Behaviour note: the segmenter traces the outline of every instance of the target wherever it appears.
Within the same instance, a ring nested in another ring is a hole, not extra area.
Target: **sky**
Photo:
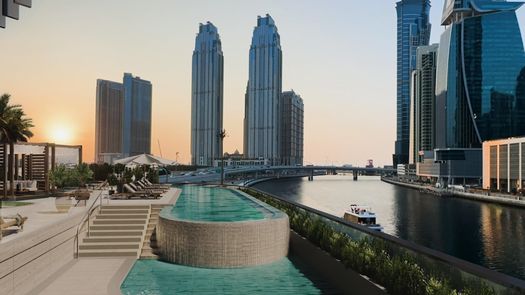
[[[252,33],[258,16],[268,13],[274,18],[280,34],[283,53],[283,91],[292,89],[303,97],[305,108],[305,164],[351,164],[362,167],[369,158],[378,166],[391,164],[395,138],[396,94],[396,24],[395,1],[383,0],[285,0],[254,1],[250,0],[140,0],[59,0],[47,1],[35,0],[31,9],[20,8],[20,21],[7,20],[7,29],[0,29],[0,93],[11,93],[13,103],[21,104],[35,124],[33,142],[53,142],[65,144],[83,144],[84,161],[94,161],[96,79],[121,81],[124,71],[153,82],[152,153],[176,160],[177,154],[179,162],[186,163],[190,161],[191,58],[199,22],[211,21],[218,27],[224,55],[224,126],[228,135],[224,142],[224,151],[242,150],[244,96],[248,72],[248,56]],[[438,42],[443,29],[440,24],[443,1],[432,1],[431,16],[432,30],[431,43]],[[525,22],[525,7],[517,14],[521,25]]]

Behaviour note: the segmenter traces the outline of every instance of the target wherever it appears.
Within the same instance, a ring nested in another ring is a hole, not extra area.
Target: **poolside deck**
[[[120,270],[108,265],[122,265],[126,259],[83,259],[74,260],[73,256],[76,231],[77,226],[89,207],[93,204],[100,191],[94,191],[85,207],[72,207],[68,213],[58,213],[55,206],[55,198],[49,198],[33,200],[31,205],[5,208],[1,209],[0,214],[4,215],[13,215],[17,213],[28,217],[23,231],[5,236],[0,242],[0,289],[3,294],[38,294],[45,290],[67,290],[67,292],[51,292],[47,294],[107,294],[92,291],[94,287],[106,289],[104,280],[115,281],[111,279]],[[101,200],[103,205],[114,205],[169,204],[175,202],[178,196],[179,189],[172,188],[158,200],[110,200],[105,194]],[[132,263],[128,263],[125,273],[130,269]],[[92,275],[94,268],[98,269],[97,275]],[[83,293],[74,293],[76,289]],[[83,289],[81,284],[88,284]],[[69,290],[75,284],[75,288]]]

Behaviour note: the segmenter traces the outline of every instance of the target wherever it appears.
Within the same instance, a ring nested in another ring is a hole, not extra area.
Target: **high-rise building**
[[[280,37],[274,21],[268,13],[265,17],[258,17],[257,22],[257,26],[254,28],[250,50],[249,59],[249,71],[248,94],[247,112],[245,115],[246,123],[245,132],[246,138],[245,156],[249,158],[261,158],[268,159],[273,164],[280,164],[279,122],[280,114],[279,102],[282,89],[282,54],[280,42]]]
[[[152,84],[148,81],[140,79],[140,77],[134,77],[129,73],[125,73],[123,78],[124,96],[123,134],[122,139],[122,152],[124,157],[139,155],[145,153],[150,155],[151,149],[152,94]]]
[[[192,165],[212,166],[214,160],[220,158],[222,151],[221,141],[219,134],[223,127],[223,56],[220,37],[217,29],[212,23],[208,22],[204,25],[200,23],[199,28],[199,32],[196,37],[192,60],[192,108],[191,131],[191,145]]]
[[[408,160],[410,135],[410,86],[411,74],[416,66],[416,50],[418,46],[429,45],[431,26],[429,22],[430,0],[403,0],[396,3],[397,19],[397,132],[395,146],[395,153],[393,156],[394,165],[401,164],[407,164]]]
[[[303,165],[304,130],[304,106],[302,98],[292,90],[281,93],[280,106],[280,110],[281,116],[280,121],[281,129],[280,134],[281,150],[280,154],[281,158],[281,164],[290,166]]]
[[[418,162],[421,152],[435,149],[435,96],[436,74],[436,67],[438,50],[439,44],[434,44],[429,46],[422,46],[417,48],[416,68],[412,74],[411,120],[410,160],[411,164]]]
[[[96,107],[95,161],[100,162],[112,163],[116,159],[145,153],[150,154],[151,148],[152,86],[149,81],[142,80],[138,77],[134,77],[128,73],[124,73],[123,83],[119,83],[105,80],[97,80]]]
[[[525,56],[521,34],[515,11],[524,3],[517,2],[476,0],[450,0],[445,3],[442,24],[448,27],[442,35],[438,59],[436,94],[437,131],[436,146],[442,148],[481,148],[482,141],[520,136],[525,135],[525,61]]]
[[[97,80],[96,99],[96,126],[95,149],[95,161],[100,163],[105,162],[110,163],[114,160],[122,156],[122,138],[123,122],[124,100],[124,92],[123,85],[120,83],[100,79]]]

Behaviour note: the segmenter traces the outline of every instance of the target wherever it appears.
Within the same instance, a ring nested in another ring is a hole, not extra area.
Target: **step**
[[[146,224],[146,220],[142,219],[104,219],[100,220],[95,220],[91,223],[98,225],[110,225],[123,224],[144,225]]]
[[[126,242],[140,243],[142,239],[140,238],[142,237],[130,236],[121,236],[119,237],[87,237],[83,239],[83,243],[128,243]]]
[[[112,236],[121,236],[134,237],[139,236],[141,237],[143,233],[142,231],[129,231],[125,230],[115,231],[100,231],[96,230],[98,231],[90,231],[89,237],[103,236],[107,236],[105,237]]]
[[[100,207],[102,210],[107,209],[142,209],[149,210],[149,206],[145,205],[144,206],[138,205],[104,205]]]
[[[99,215],[121,214],[148,214],[150,210],[146,209],[124,209],[120,210],[106,209],[101,209]]]
[[[91,225],[90,227],[90,231],[102,231],[102,230],[106,231],[110,230],[114,231],[127,230],[144,230],[144,225]]]
[[[85,250],[79,251],[78,256],[81,257],[116,257],[129,256],[136,257],[137,255],[137,251],[135,251],[127,249],[118,249],[114,250]]]
[[[79,246],[79,250],[95,250],[93,249],[99,250],[97,249],[104,250],[127,249],[131,249],[138,250],[139,248],[139,243],[124,243],[115,242],[111,243],[89,243],[83,244]]]
[[[148,216],[143,214],[110,214],[106,215],[98,215],[97,214],[96,219],[139,219],[146,220]]]

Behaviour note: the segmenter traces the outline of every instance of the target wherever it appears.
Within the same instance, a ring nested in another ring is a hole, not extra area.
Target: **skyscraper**
[[[280,120],[281,128],[280,134],[281,138],[280,142],[281,144],[281,164],[290,166],[303,165],[304,128],[304,106],[302,98],[292,90],[281,93],[280,108],[281,116]]]
[[[396,3],[397,19],[397,133],[395,145],[395,153],[393,157],[394,165],[408,163],[409,146],[410,136],[410,84],[411,74],[416,65],[416,50],[418,46],[427,45],[429,44],[431,26],[429,22],[430,0],[403,0]]]
[[[442,34],[438,60],[436,93],[437,133],[436,142],[438,148],[480,148],[483,141],[525,135],[525,96],[524,90],[525,55],[519,26],[515,12],[523,3],[517,2],[474,0],[450,0],[445,3],[442,24],[447,26],[446,31]]]
[[[438,48],[439,44],[434,44],[429,46],[422,46],[417,48],[416,69],[414,70],[411,83],[412,87],[411,110],[411,127],[410,163],[417,163],[418,155],[421,151],[432,151],[435,147],[435,96],[436,72]]]
[[[152,87],[151,82],[140,79],[140,77],[134,77],[129,73],[125,73],[123,78],[124,98],[123,128],[122,145],[122,152],[124,157],[142,154],[151,154],[151,130],[152,108]]]
[[[191,132],[191,143],[192,165],[213,166],[213,160],[219,158],[222,153],[221,141],[218,135],[223,128],[223,56],[220,38],[217,28],[211,23],[204,24],[199,24],[199,32],[196,37],[192,60],[192,109]]]
[[[95,161],[100,163],[105,162],[111,163],[115,159],[121,157],[122,149],[123,112],[124,108],[124,92],[123,85],[120,83],[100,79],[97,80],[96,101],[96,126],[95,149]]]
[[[244,153],[249,158],[264,158],[269,160],[273,164],[277,164],[280,162],[279,123],[280,111],[279,102],[282,89],[282,53],[280,43],[280,37],[274,21],[268,13],[265,17],[258,17],[257,22],[257,26],[254,28],[250,50],[249,59],[249,72],[247,113],[245,115],[246,124],[245,125],[246,145]]]

